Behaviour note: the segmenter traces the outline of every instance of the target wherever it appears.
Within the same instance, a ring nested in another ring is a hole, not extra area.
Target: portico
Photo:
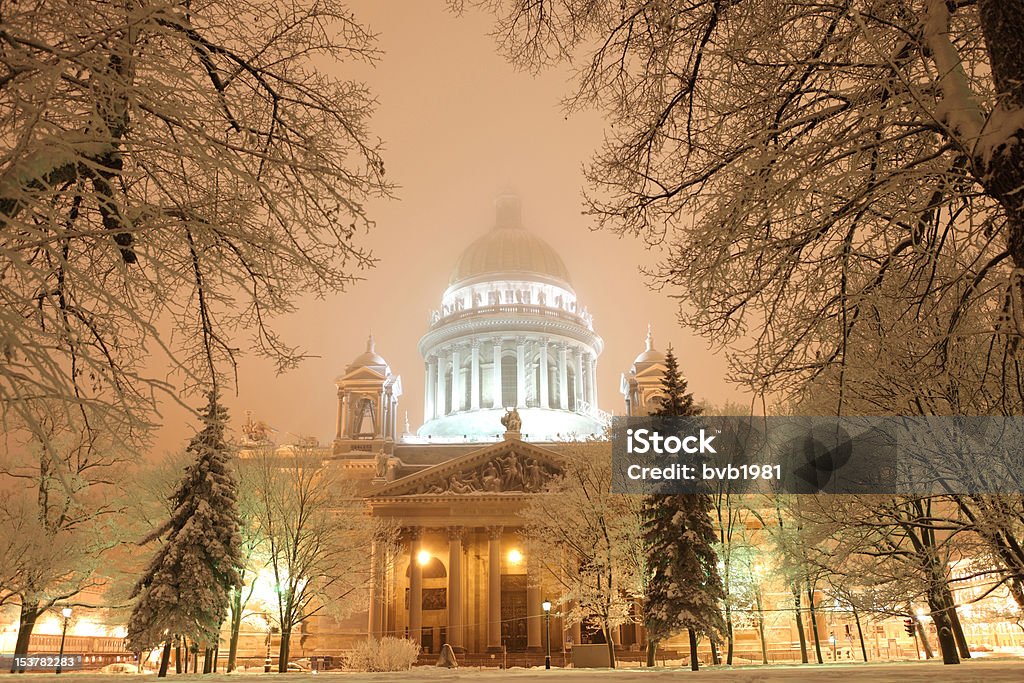
[[[527,496],[539,492],[546,480],[558,472],[559,455],[549,450],[515,439],[508,439],[386,485],[367,497],[373,514],[401,527],[399,544],[389,550],[374,545],[371,561],[373,572],[369,631],[374,634],[407,637],[419,643],[425,652],[437,652],[446,641],[458,652],[492,653],[542,650],[542,600],[556,593],[553,586],[544,587],[535,559],[530,556],[538,544],[531,544],[517,524],[517,513]],[[556,611],[551,627],[552,648],[561,650],[564,627]]]

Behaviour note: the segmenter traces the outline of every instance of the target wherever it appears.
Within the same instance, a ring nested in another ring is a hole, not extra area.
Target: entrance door
[[[434,653],[434,629],[431,627],[424,627],[421,632],[421,651],[425,653]]]
[[[502,643],[508,652],[518,652],[525,651],[527,647],[527,622],[526,575],[502,575],[501,580],[501,631]]]

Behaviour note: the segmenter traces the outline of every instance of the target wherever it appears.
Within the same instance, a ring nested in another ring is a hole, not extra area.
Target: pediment
[[[667,369],[663,363],[655,363],[650,366],[636,373],[635,376],[638,379],[656,378],[660,382]]]
[[[336,382],[370,381],[375,382],[380,382],[387,379],[387,375],[368,366],[361,366],[350,371],[337,378]]]
[[[438,496],[535,493],[541,491],[549,480],[562,472],[562,458],[554,451],[518,440],[506,440],[439,464],[417,473],[392,482],[370,495],[370,499],[381,499],[402,496]]]

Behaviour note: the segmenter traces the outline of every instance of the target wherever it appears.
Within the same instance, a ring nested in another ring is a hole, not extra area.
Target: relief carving
[[[546,481],[560,473],[555,468],[534,458],[513,453],[507,453],[486,462],[476,470],[455,473],[449,476],[443,481],[425,484],[411,494],[455,494],[517,492],[531,493],[541,491]]]

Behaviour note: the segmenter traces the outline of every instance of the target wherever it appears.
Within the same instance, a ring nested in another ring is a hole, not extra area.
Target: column
[[[526,354],[525,353],[525,337],[517,337],[517,393],[516,406],[520,408],[525,408],[526,402],[525,363]]]
[[[442,352],[438,355],[436,367],[437,373],[435,387],[436,387],[435,410],[436,417],[444,416],[447,412],[446,407],[446,392],[445,381],[446,359],[446,355]]]
[[[567,348],[565,344],[560,344],[558,351],[559,392],[559,406],[563,411],[568,409]]]
[[[489,527],[489,558],[488,581],[487,640],[487,650],[492,652],[501,650],[501,540],[502,527]]]
[[[577,406],[577,410],[579,410],[579,404],[585,401],[583,394],[583,353],[578,347],[574,351],[575,370],[574,383],[573,391],[574,389],[575,402]]]
[[[549,407],[548,365],[547,361],[548,357],[547,353],[548,349],[548,345],[546,340],[541,340],[539,347],[539,389],[540,407],[545,408]]]
[[[371,555],[370,559],[371,573],[370,597],[368,619],[368,633],[371,637],[380,639],[382,632],[381,622],[382,610],[382,577],[379,544],[374,540],[371,545]]]
[[[410,530],[409,554],[410,560],[410,591],[409,614],[409,638],[417,644],[421,644],[422,616],[422,568],[418,560],[421,544],[421,528],[415,527]]]
[[[345,395],[338,388],[338,432],[335,436],[335,438],[341,438],[342,431],[341,431],[344,426],[345,404]]]
[[[449,546],[448,579],[448,625],[447,636],[448,642],[456,652],[464,652],[463,617],[462,566],[462,542],[464,530],[462,527],[452,527],[448,529]]]
[[[470,408],[477,411],[480,407],[480,381],[481,377],[480,372],[480,344],[479,340],[475,339],[471,341],[471,360],[470,379],[471,389]]]
[[[598,403],[596,381],[596,357],[592,356],[590,359],[589,369],[589,373],[591,384],[591,404],[596,408]]]
[[[542,647],[542,638],[541,634],[543,617],[541,591],[539,583],[539,577],[528,576],[527,589],[527,646],[529,650],[540,651]]]
[[[463,408],[463,383],[461,380],[461,359],[460,348],[457,346],[453,346],[451,354],[452,360],[452,379],[451,384],[452,408],[452,412],[460,412]]]
[[[589,353],[585,355],[584,364],[584,369],[586,380],[584,392],[586,400],[591,407],[595,406],[595,389],[593,379],[593,358]]]
[[[569,630],[572,641],[574,645],[581,643],[581,622],[577,619],[572,622]]]
[[[339,389],[338,393],[339,403],[337,419],[337,433],[336,438],[342,438],[345,432],[346,422],[346,417],[348,402],[348,396]]]
[[[493,408],[503,408],[502,391],[502,370],[501,366],[502,360],[502,342],[500,338],[493,339],[493,358],[492,381],[492,396]]]
[[[425,386],[424,422],[432,420],[436,415],[435,399],[437,391],[436,387],[437,367],[437,357],[434,355],[430,355],[427,362]]]

